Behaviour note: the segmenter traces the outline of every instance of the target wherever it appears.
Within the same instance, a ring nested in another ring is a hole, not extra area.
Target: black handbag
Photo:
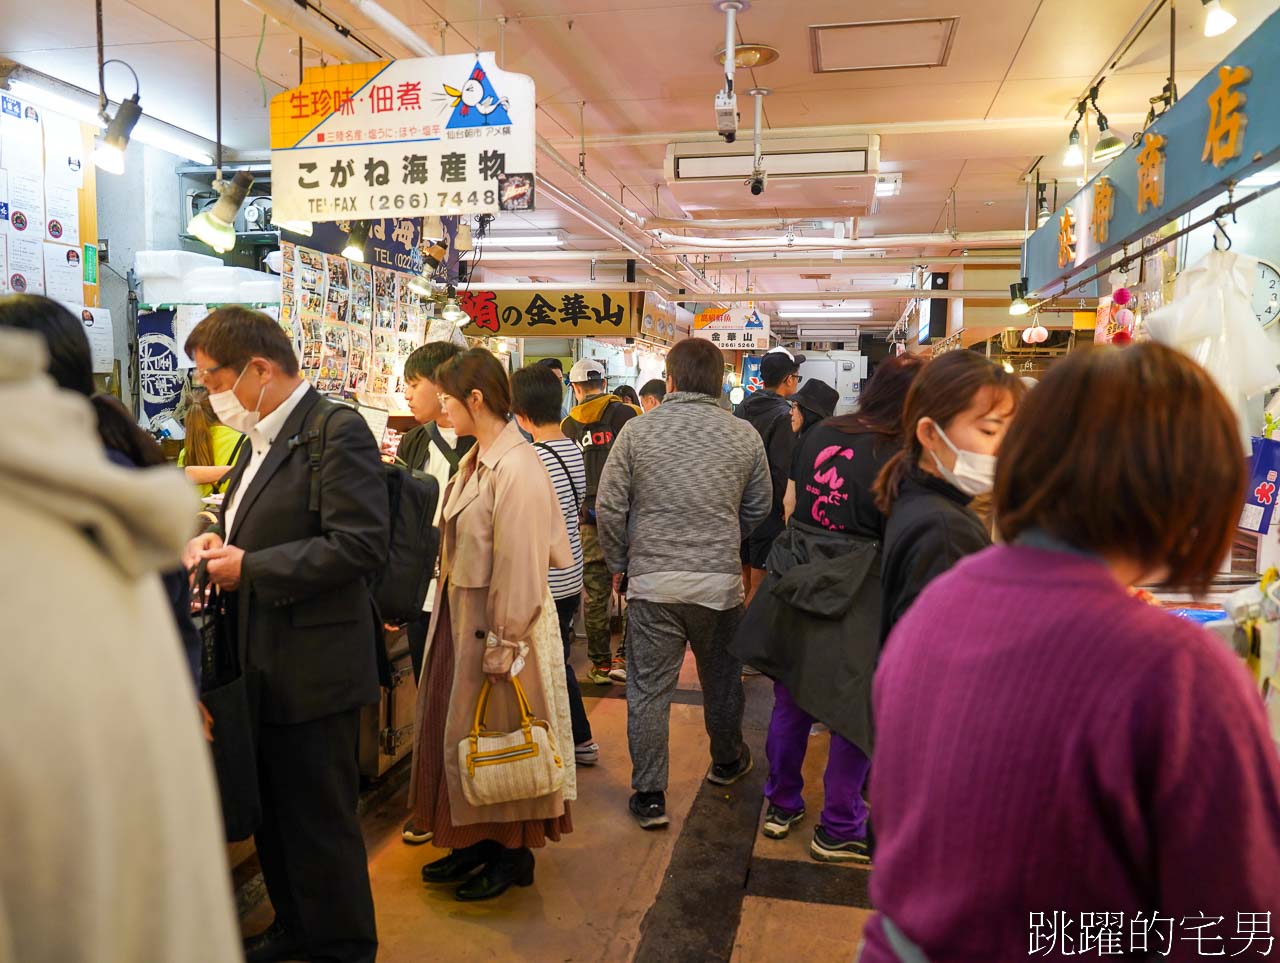
[[[242,840],[254,834],[261,821],[262,809],[258,783],[257,752],[260,690],[256,673],[245,671],[240,664],[238,649],[231,631],[228,597],[209,585],[203,561],[197,572],[198,596],[203,602],[200,620],[202,643],[201,700],[213,720],[211,752],[217,779],[226,837],[231,842]]]

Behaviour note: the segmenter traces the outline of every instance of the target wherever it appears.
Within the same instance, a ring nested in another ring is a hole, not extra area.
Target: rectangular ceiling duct
[[[770,180],[793,178],[840,178],[871,176],[873,192],[875,177],[879,170],[879,135],[854,135],[846,137],[766,141],[763,149],[764,165]],[[719,140],[669,144],[666,156],[666,174],[669,183],[744,179],[751,175],[753,164],[753,148],[750,141],[727,144]]]

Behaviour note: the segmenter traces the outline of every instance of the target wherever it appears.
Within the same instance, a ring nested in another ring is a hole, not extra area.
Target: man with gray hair
[[[708,340],[690,338],[677,344],[667,357],[668,392],[663,403],[644,417],[629,421],[618,435],[600,481],[596,504],[599,538],[610,571],[629,575],[628,692],[628,735],[633,767],[631,811],[643,829],[668,825],[664,799],[668,776],[668,730],[670,706],[688,643],[692,648],[704,697],[704,719],[711,743],[712,764],[706,779],[721,786],[735,783],[752,769],[751,754],[741,738],[744,701],[740,663],[728,650],[743,610],[744,593],[739,560],[740,540],[767,516],[773,498],[769,467],[761,437],[751,425],[718,407],[724,372],[723,352]]]

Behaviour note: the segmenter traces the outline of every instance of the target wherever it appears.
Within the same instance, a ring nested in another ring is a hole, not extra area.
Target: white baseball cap
[[[580,360],[573,365],[569,374],[569,383],[578,384],[596,380],[605,380],[606,374],[603,363],[595,359],[588,358]]]
[[[792,361],[798,365],[803,365],[806,361],[806,356],[802,354],[798,354],[794,353],[789,349],[784,346],[779,345],[768,350],[765,354],[781,353],[792,359]]]

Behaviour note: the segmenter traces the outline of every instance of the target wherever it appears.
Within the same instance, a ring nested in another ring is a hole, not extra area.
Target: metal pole
[[[736,65],[736,13],[741,5],[735,2],[726,2],[723,7],[726,17],[725,69],[726,91],[731,94],[734,89],[734,81]]]

